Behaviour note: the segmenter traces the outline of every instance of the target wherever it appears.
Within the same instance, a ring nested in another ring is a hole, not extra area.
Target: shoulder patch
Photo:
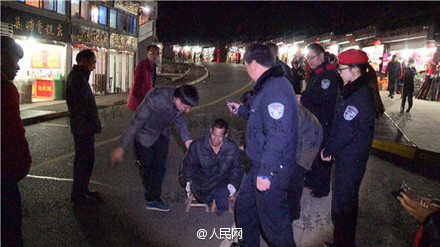
[[[268,105],[268,110],[270,115],[273,119],[277,120],[283,117],[284,111],[284,105],[280,103],[276,102],[275,102]]]
[[[350,105],[348,106],[347,106],[344,112],[344,119],[348,121],[350,121],[356,117],[359,111],[358,110],[356,107]]]
[[[322,79],[321,84],[322,89],[328,89],[330,85],[331,81],[328,79]]]

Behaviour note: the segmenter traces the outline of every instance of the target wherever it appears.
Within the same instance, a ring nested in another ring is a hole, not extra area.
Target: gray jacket
[[[307,170],[310,170],[314,160],[317,154],[320,150],[323,139],[323,130],[321,125],[316,117],[308,110],[302,105],[298,105],[299,127],[299,136],[298,141],[300,142],[297,149],[297,160],[298,164]]]
[[[150,90],[138,108],[134,117],[120,141],[120,145],[126,150],[133,142],[135,138],[142,145],[149,148],[159,137],[161,134],[169,139],[170,135],[169,126],[174,121],[179,132],[180,137],[183,142],[192,139],[186,125],[186,121],[185,114],[179,111],[174,104],[173,99],[174,87],[165,87],[163,88],[157,88]]]

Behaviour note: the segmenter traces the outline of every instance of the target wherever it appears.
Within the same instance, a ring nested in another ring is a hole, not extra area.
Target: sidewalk
[[[376,128],[375,139],[373,143],[373,148],[397,155],[410,160],[424,159],[433,164],[439,164],[440,160],[440,145],[438,145],[440,138],[440,102],[436,102],[414,99],[414,103],[410,113],[400,113],[400,106],[401,102],[400,95],[396,95],[393,99],[387,97],[388,91],[381,91],[381,96],[387,113],[378,122]],[[24,125],[28,125],[54,119],[68,116],[67,106],[65,100],[41,102],[20,105],[21,115]],[[210,74],[203,66],[191,66],[189,71],[180,78],[173,81],[167,80],[163,78],[158,81],[159,86],[190,84],[194,84],[205,79]],[[104,95],[95,97],[98,108],[108,107],[125,104],[128,97],[128,92],[124,93]]]

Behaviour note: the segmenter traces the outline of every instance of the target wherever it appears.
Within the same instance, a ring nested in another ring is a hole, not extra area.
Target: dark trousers
[[[389,95],[392,96],[395,94],[396,88],[399,78],[388,77],[388,87]]]
[[[7,247],[16,246],[23,246],[22,234],[21,227],[22,221],[21,198],[19,188],[17,183],[13,182],[7,182],[2,180],[1,185],[1,246]]]
[[[236,219],[237,227],[242,228],[243,234],[243,238],[238,242],[241,247],[255,247],[260,246],[260,229],[269,242],[269,246],[286,247],[296,246],[294,241],[292,225],[290,219],[289,206],[287,200],[287,192],[291,177],[283,178],[274,176],[269,190],[264,192],[258,191],[256,187],[256,179],[258,174],[259,168],[254,164],[246,177],[240,189],[236,203]]]
[[[332,200],[331,216],[334,227],[333,238],[334,236],[334,242],[337,247],[355,247],[355,239],[357,223],[358,207],[359,198],[358,194],[360,185],[361,183],[366,169],[367,157],[361,159],[341,160],[336,159],[335,170],[335,181]]]
[[[73,182],[71,196],[74,197],[80,196],[87,191],[88,191],[88,187],[91,176],[93,170],[95,149],[94,146],[94,134],[78,134],[74,133],[73,135],[75,143],[75,153],[73,173]]]
[[[153,145],[148,148],[142,145],[137,141],[135,141],[136,149],[138,150],[139,158],[141,165],[141,176],[145,191],[145,199],[150,202],[155,200],[159,200],[161,196],[161,190],[166,171],[166,165],[169,147],[169,139],[161,135],[160,135],[157,141]]]
[[[287,199],[289,203],[290,213],[291,217],[293,217],[300,214],[301,209],[300,205],[303,189],[303,183],[307,170],[298,164],[295,169],[294,175],[292,178],[290,190],[289,190],[287,195]]]
[[[222,186],[224,187],[218,188],[207,198],[207,203],[211,203],[215,198],[217,209],[217,210],[221,211],[225,211],[228,210],[229,206],[229,199],[228,201],[229,195],[229,191],[226,186]]]
[[[401,105],[401,109],[403,112],[405,105],[407,98],[408,100],[408,109],[411,109],[413,104],[413,92],[403,92],[402,97]]]
[[[334,161],[323,161],[318,153],[313,163],[310,171],[307,172],[306,177],[306,186],[310,187],[312,190],[321,194],[328,194],[330,191],[331,173],[331,169]]]

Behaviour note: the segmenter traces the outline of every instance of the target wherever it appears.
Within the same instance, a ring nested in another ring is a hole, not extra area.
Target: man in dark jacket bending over
[[[240,151],[234,141],[227,139],[228,124],[222,119],[216,119],[211,127],[209,135],[204,136],[197,139],[190,145],[188,152],[183,161],[183,167],[182,172],[183,180],[187,193],[192,193],[197,200],[202,202],[209,203],[215,199],[217,208],[216,215],[220,215],[228,209],[229,204],[228,197],[234,195],[239,188],[244,174],[243,162],[242,161]]]

